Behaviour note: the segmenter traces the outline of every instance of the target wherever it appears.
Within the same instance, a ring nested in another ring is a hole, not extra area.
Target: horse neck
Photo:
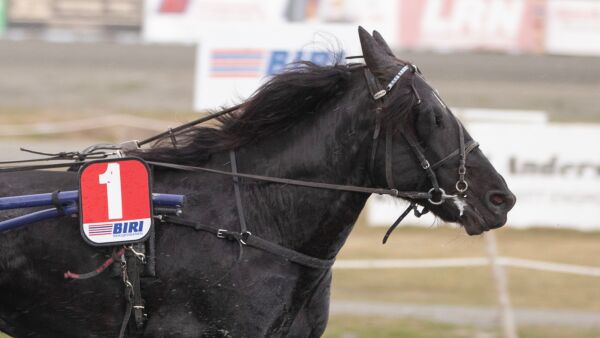
[[[368,180],[367,167],[373,123],[368,113],[365,93],[362,103],[332,105],[329,111],[317,114],[287,131],[238,150],[237,159],[240,172],[244,172],[303,180],[347,185],[364,186]],[[273,241],[316,257],[331,258],[337,254],[351,230],[368,197],[364,194],[284,185],[246,182],[242,187],[245,210],[249,230]],[[361,93],[349,93],[344,102]]]

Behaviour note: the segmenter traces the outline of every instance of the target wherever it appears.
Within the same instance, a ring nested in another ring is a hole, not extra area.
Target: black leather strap
[[[249,232],[241,233],[223,229],[219,229],[184,219],[167,216],[162,219],[166,223],[176,225],[190,227],[197,231],[203,231],[211,233],[220,238],[238,242],[246,246],[253,247],[281,257],[291,262],[312,268],[321,269],[329,269],[333,264],[336,259],[319,259],[284,247],[266,240],[258,236],[250,234]]]
[[[460,149],[458,149],[444,157],[434,164],[431,165],[431,168],[435,170],[436,169],[438,168],[446,162],[457,156],[461,153]],[[466,157],[468,154],[479,146],[478,142],[472,140],[466,143],[464,152]]]
[[[393,168],[392,164],[393,158],[393,129],[391,125],[386,126],[386,138],[385,161],[385,170],[386,182],[389,188],[394,188],[395,186],[393,176]]]
[[[135,327],[137,331],[142,330],[145,322],[144,309],[144,301],[142,298],[140,280],[144,262],[142,262],[138,256],[127,250],[125,254],[127,261],[128,276],[133,286],[132,309],[135,322]],[[143,243],[133,244],[134,251],[145,255],[145,247]]]
[[[239,184],[239,176],[232,176],[233,181],[235,198],[236,203],[236,207],[240,224],[240,232],[243,233],[247,231],[247,227],[244,210],[242,202]],[[234,150],[230,150],[230,159],[232,171],[234,175],[238,174],[237,167],[236,155]]]
[[[406,133],[402,133],[405,139],[412,149],[418,160],[422,168],[426,173],[429,178],[431,183],[435,190],[439,190],[439,185],[436,174],[431,167],[430,162],[425,158],[424,152],[422,148],[419,144],[413,137]]]
[[[373,141],[369,168],[372,174],[374,171],[374,164],[380,135],[383,107],[383,103],[386,97],[377,98],[377,94],[382,90],[379,82],[369,69],[367,67],[363,70],[369,93],[374,99],[376,105],[375,112],[375,122],[376,120],[375,130],[373,136]],[[393,159],[393,126],[388,124],[385,130],[385,177],[388,188],[393,189],[395,185],[393,177],[392,163]]]
[[[219,111],[189,122],[181,125],[175,128],[170,128],[166,131],[143,140],[137,142],[137,145],[140,147],[151,142],[159,140],[167,136],[175,135],[179,132],[190,128],[194,126],[202,123],[219,117],[223,115],[231,113],[241,108],[243,104],[239,104],[229,108]]]
[[[201,167],[189,166],[169,163],[148,161],[148,164],[156,166],[181,170],[196,172],[204,172],[228,176],[232,176],[268,182],[292,185],[314,188],[364,193],[386,195],[411,199],[427,199],[431,197],[429,193],[425,192],[400,192],[395,189],[388,189],[341,185],[326,183],[299,180],[273,177],[267,176],[239,173],[235,174],[230,172],[207,168]]]
[[[72,162],[68,163],[63,163],[47,164],[39,165],[17,166],[1,167],[0,172],[17,172],[35,170],[48,169],[61,168],[78,167],[86,163],[84,162]]]
[[[379,137],[381,132],[382,112],[383,112],[382,101],[376,100],[375,101],[376,106],[375,111],[375,127],[372,138],[372,142],[371,155],[369,165],[369,169],[372,174],[374,171],[374,165],[379,142]],[[373,97],[378,90],[379,92],[379,84],[367,66],[363,71],[369,94]]]

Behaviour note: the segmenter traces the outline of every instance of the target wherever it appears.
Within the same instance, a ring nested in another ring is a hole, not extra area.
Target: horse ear
[[[380,45],[365,29],[359,26],[358,30],[363,56],[368,67],[371,71],[376,72],[382,72],[386,68],[394,64],[394,60],[393,56],[389,55],[385,48]]]
[[[374,30],[372,35],[374,39],[390,56],[395,57],[391,49],[380,33],[378,31]]]

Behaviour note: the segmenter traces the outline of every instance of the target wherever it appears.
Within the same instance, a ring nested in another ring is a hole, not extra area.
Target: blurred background
[[[383,247],[381,240],[386,229],[401,212],[402,205],[378,197],[371,200],[335,265],[330,322],[325,337],[600,337],[600,81],[600,1],[587,0],[159,0],[0,0],[0,160],[29,158],[33,155],[18,151],[22,147],[48,152],[79,150],[96,143],[140,139],[195,118],[210,109],[239,102],[252,93],[264,79],[284,68],[287,63],[302,59],[324,64],[331,62],[334,50],[350,56],[360,54],[357,25],[381,32],[400,58],[416,63],[461,119],[518,197],[517,207],[510,213],[508,225],[487,236],[468,237],[463,230],[427,217],[406,221]]]

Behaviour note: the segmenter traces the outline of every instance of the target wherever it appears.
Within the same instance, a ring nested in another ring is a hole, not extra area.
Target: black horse
[[[392,188],[401,191],[432,191],[432,200],[413,199],[446,221],[461,223],[470,235],[502,226],[515,200],[505,183],[447,107],[412,64],[396,59],[381,36],[358,28],[366,66],[374,76],[368,84],[363,67],[344,65],[322,67],[307,63],[273,77],[233,114],[223,118],[219,127],[199,127],[178,138],[177,150],[165,143],[145,152],[136,152],[145,159],[231,171],[230,150],[236,150],[238,172],[344,185]],[[240,261],[236,263],[240,247],[211,233],[165,223],[156,227],[156,277],[141,280],[148,318],[142,335],[150,337],[282,337],[319,337],[327,325],[331,269],[305,266],[253,247],[245,247]],[[125,312],[122,281],[107,272],[89,280],[64,280],[63,271],[90,271],[108,258],[109,250],[88,246],[81,238],[77,219],[62,218],[0,234],[0,330],[16,337],[52,337],[117,336]],[[239,185],[248,231],[269,241],[316,258],[333,259],[341,249],[367,199],[369,194],[264,182],[241,178]],[[161,168],[154,169],[154,191],[187,195],[184,217],[217,228],[238,230],[240,221],[231,177]],[[76,189],[76,175],[69,172],[29,172],[0,174],[1,195],[9,195]],[[391,84],[383,98],[373,99],[373,89]],[[459,169],[468,170],[462,181]],[[466,168],[460,160],[466,156]]]

